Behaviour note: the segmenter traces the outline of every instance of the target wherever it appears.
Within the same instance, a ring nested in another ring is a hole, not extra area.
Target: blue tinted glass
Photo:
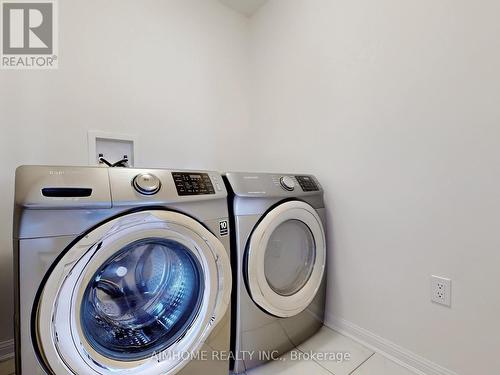
[[[164,239],[148,238],[131,243],[110,259],[97,271],[85,291],[81,308],[81,324],[83,332],[88,341],[97,352],[109,358],[125,361],[143,359],[170,346],[192,323],[198,312],[204,288],[201,272],[201,266],[189,250],[178,242]]]

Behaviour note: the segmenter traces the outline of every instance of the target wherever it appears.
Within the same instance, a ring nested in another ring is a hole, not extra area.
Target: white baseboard
[[[328,315],[325,324],[336,331],[357,341],[363,345],[378,353],[420,375],[458,375],[458,374],[426,359],[394,343],[375,334],[344,319]]]
[[[3,361],[13,358],[14,358],[14,351],[15,353],[14,345],[14,341],[13,339],[5,341],[1,342],[0,343],[0,362]]]

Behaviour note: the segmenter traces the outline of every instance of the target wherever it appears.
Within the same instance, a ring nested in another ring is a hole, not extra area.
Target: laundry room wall
[[[88,129],[134,135],[137,143],[136,165],[152,167],[236,169],[248,167],[245,150],[248,144],[248,19],[227,8],[215,0],[143,0],[139,2],[130,0],[80,0],[76,1],[59,1],[59,69],[54,71],[0,71],[0,159],[3,165],[0,177],[0,306],[0,357],[11,350],[13,306],[12,287],[12,215],[15,168],[20,164],[87,165],[87,133]]]
[[[254,167],[263,170],[309,172],[316,174],[325,189],[329,215],[329,270],[327,323],[369,341],[433,374],[500,374],[498,350],[500,346],[500,300],[498,296],[500,253],[500,151],[500,50],[498,41],[500,2],[489,0],[479,2],[455,1],[271,0],[252,18],[252,125],[263,141]],[[432,274],[452,278],[452,308],[430,303],[430,278]]]

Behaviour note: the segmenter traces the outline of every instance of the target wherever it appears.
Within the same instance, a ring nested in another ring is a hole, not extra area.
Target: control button
[[[133,181],[133,185],[136,191],[144,195],[151,195],[155,194],[159,191],[161,187],[161,183],[159,179],[155,175],[148,173],[143,173],[136,176]]]
[[[295,187],[295,183],[293,179],[291,177],[287,176],[284,176],[280,178],[280,183],[283,188],[288,191],[293,191]]]
[[[210,177],[207,173],[185,172],[172,172],[172,174],[178,194],[179,196],[196,195],[215,194],[214,188],[211,181]]]
[[[296,179],[304,192],[320,191],[316,183],[312,177],[308,176],[295,176]]]

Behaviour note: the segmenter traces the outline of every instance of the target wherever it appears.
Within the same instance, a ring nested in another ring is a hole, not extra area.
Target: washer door
[[[267,312],[279,317],[291,317],[303,311],[313,300],[321,284],[325,270],[326,250],[324,229],[320,218],[314,209],[309,205],[300,201],[292,201],[281,204],[267,213],[254,230],[249,241],[247,252],[247,265],[246,272],[248,289],[254,302]]]
[[[86,235],[68,249],[54,267],[43,286],[35,318],[36,342],[42,360],[53,374],[169,374],[175,374],[192,358],[225,313],[230,302],[231,282],[230,262],[223,244],[200,223],[182,214],[166,211],[152,210],[130,214],[111,220]]]

